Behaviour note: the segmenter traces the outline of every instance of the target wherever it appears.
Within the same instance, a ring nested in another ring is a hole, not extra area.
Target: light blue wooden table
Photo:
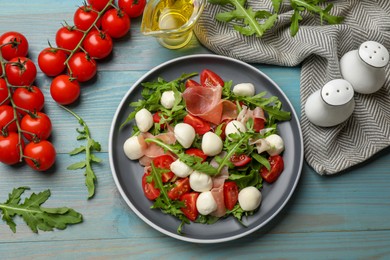
[[[77,121],[54,103],[50,96],[48,89],[51,80],[39,72],[36,83],[43,89],[46,98],[45,111],[51,116],[54,126],[52,138],[58,153],[55,167],[48,173],[33,172],[27,166],[11,167],[0,164],[0,201],[4,202],[13,187],[28,186],[35,192],[50,189],[53,195],[44,206],[71,206],[84,215],[84,223],[68,227],[63,231],[32,233],[21,219],[17,219],[17,232],[13,234],[5,223],[0,222],[0,259],[143,259],[179,259],[194,258],[223,259],[235,256],[244,259],[390,259],[390,182],[389,149],[371,160],[341,175],[333,177],[321,177],[305,163],[299,184],[294,195],[281,213],[264,228],[246,237],[226,243],[208,245],[183,242],[166,236],[148,226],[133,213],[121,197],[114,183],[108,160],[108,144],[109,128],[115,111],[122,97],[136,80],[156,65],[179,56],[209,52],[194,38],[186,48],[175,51],[164,49],[154,39],[142,36],[139,30],[141,19],[134,19],[130,36],[115,42],[114,53],[110,59],[99,63],[97,79],[83,85],[80,102],[71,108],[89,124],[93,137],[102,144],[102,152],[97,155],[103,159],[103,164],[94,167],[98,180],[96,196],[92,200],[88,200],[82,171],[70,171],[65,168],[80,159],[71,157],[67,153],[81,144],[75,139],[75,129],[78,125]],[[10,1],[0,0],[0,34],[10,30],[22,32],[30,42],[29,57],[36,62],[38,54],[47,44],[48,39],[54,43],[55,33],[64,21],[72,21],[73,13],[82,0],[20,0]],[[257,67],[269,76],[282,88],[293,104],[296,111],[300,115],[300,102],[299,89],[300,69],[263,65],[259,63]]]

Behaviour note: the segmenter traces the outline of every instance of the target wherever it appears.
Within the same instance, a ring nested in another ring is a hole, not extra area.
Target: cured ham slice
[[[229,119],[236,118],[237,112],[236,106],[233,102],[226,100],[221,100],[222,92],[222,87],[219,86],[215,87],[209,87],[189,86],[183,93],[183,99],[185,100],[186,104],[187,111],[193,115],[201,118],[207,121],[217,125],[221,123],[225,119]]]
[[[221,169],[221,170],[220,174],[213,178],[213,187],[211,190],[213,197],[217,204],[217,209],[213,212],[210,214],[217,217],[221,217],[225,215],[226,211],[226,209],[224,201],[224,191],[223,193],[224,183],[226,179],[227,179],[229,175],[227,166],[226,166]],[[215,160],[211,160],[211,165],[214,167],[218,167],[218,162],[217,164]]]
[[[265,121],[266,121],[266,117],[265,116],[264,111],[261,107],[257,107],[253,110],[250,109],[246,106],[242,106],[242,109],[240,113],[238,114],[237,119],[239,121],[245,125],[247,121],[251,118],[253,119],[257,118],[262,119]]]
[[[145,139],[150,138],[158,139],[167,144],[174,144],[176,141],[176,139],[173,132],[169,131],[169,132],[161,134],[155,136],[147,132],[148,133],[143,133],[138,136],[138,141],[139,139],[140,144],[144,144],[146,145],[142,145],[142,150],[143,148],[144,155],[139,161],[141,165],[145,166],[149,166],[152,160],[152,159],[165,154],[168,154],[173,155],[169,152],[167,152],[157,144],[150,142],[149,143],[145,142]]]

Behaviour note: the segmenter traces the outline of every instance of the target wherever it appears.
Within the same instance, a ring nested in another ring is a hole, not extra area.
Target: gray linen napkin
[[[276,24],[273,29],[260,38],[254,36],[246,37],[235,31],[230,24],[215,21],[215,15],[222,11],[230,11],[230,7],[207,4],[195,29],[195,34],[202,44],[217,54],[228,56],[250,63],[261,63],[288,66],[302,65],[300,95],[301,93],[301,124],[303,135],[306,161],[317,172],[322,175],[329,175],[341,172],[366,160],[381,150],[390,145],[390,68],[386,66],[387,76],[386,84],[377,92],[369,95],[355,94],[356,107],[352,116],[345,122],[334,127],[327,128],[317,127],[309,122],[304,111],[304,105],[308,97],[330,80],[340,78],[339,59],[348,51],[358,49],[361,43],[370,40],[380,42],[390,51],[390,0],[384,0],[343,0],[326,2],[333,2],[332,14],[346,17],[341,25],[321,25],[318,16],[307,13],[303,17],[298,34],[294,37],[290,36],[289,30],[290,20],[292,13],[288,4],[284,4]],[[270,0],[248,0],[248,4],[255,10],[265,9],[272,10],[272,4]]]

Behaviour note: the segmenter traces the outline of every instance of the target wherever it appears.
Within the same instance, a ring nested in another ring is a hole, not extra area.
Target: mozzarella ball
[[[199,213],[203,215],[208,215],[217,209],[217,204],[211,192],[210,191],[206,191],[199,194],[199,195],[196,202],[196,206]]]
[[[132,136],[126,140],[123,146],[124,152],[127,157],[132,160],[135,160],[140,158],[145,155],[144,154],[141,144],[140,144],[137,136]]]
[[[170,90],[171,91],[166,91],[162,93],[161,99],[160,101],[161,105],[168,109],[170,109],[174,106],[175,100],[175,98],[174,91]]]
[[[284,142],[282,138],[278,135],[277,134],[273,134],[269,136],[264,139],[269,143],[270,147],[267,151],[270,156],[271,154],[271,156],[280,154],[284,149]]]
[[[203,192],[211,190],[213,183],[212,178],[208,175],[204,173],[196,171],[194,171],[190,174],[189,179],[190,187],[195,191],[199,192]]]
[[[251,83],[241,83],[234,86],[232,92],[233,90],[233,93],[239,96],[254,96],[255,94],[255,88],[253,84]]]
[[[192,144],[195,138],[195,134],[196,134],[194,129],[191,125],[184,123],[178,123],[174,128],[174,134],[176,138],[177,141],[185,148],[189,148]]]
[[[141,132],[146,132],[154,125],[153,116],[150,111],[146,110],[148,109],[143,108],[136,113],[135,117],[135,121],[138,127]]]
[[[226,125],[225,131],[225,134],[228,138],[229,134],[244,132],[246,132],[246,128],[244,124],[239,121],[235,120],[231,121]]]
[[[238,195],[238,201],[241,208],[245,211],[250,211],[254,210],[259,207],[260,204],[262,199],[262,195],[260,191],[256,188],[252,186],[250,186],[241,190]]]
[[[203,135],[201,147],[202,147],[202,151],[207,155],[210,156],[214,156],[218,154],[222,151],[223,147],[223,143],[220,137],[214,133],[212,132],[208,132]]]
[[[186,164],[178,159],[177,160],[172,163],[171,162],[170,169],[175,175],[179,177],[184,178],[188,176],[193,172],[192,168],[191,168]]]

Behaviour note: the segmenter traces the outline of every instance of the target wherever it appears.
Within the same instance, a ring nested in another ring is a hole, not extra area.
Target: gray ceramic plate
[[[264,226],[279,213],[289,200],[295,189],[301,174],[303,159],[303,150],[302,135],[298,119],[293,107],[281,89],[268,77],[257,69],[243,62],[227,57],[206,54],[181,57],[164,63],[156,67],[139,79],[126,94],[118,107],[111,126],[109,145],[109,154],[110,164],[114,180],[122,196],[131,209],[144,221],[152,227],[165,234],[180,240],[199,243],[213,243],[222,242],[239,238],[254,232]],[[265,184],[262,191],[263,198],[260,210],[254,215],[243,219],[246,227],[242,225],[232,217],[222,220],[210,225],[192,223],[184,227],[184,235],[178,235],[176,231],[181,222],[170,215],[166,215],[157,210],[150,210],[152,203],[143,194],[141,186],[142,169],[138,162],[129,160],[123,153],[123,144],[131,132],[131,125],[120,129],[120,125],[124,122],[128,115],[132,110],[128,103],[138,100],[141,96],[141,83],[153,81],[158,77],[162,77],[168,81],[175,79],[183,73],[201,72],[205,68],[211,69],[225,80],[233,80],[233,83],[252,82],[256,87],[258,92],[266,90],[270,95],[277,95],[282,102],[284,110],[291,112],[292,116],[290,121],[280,123],[278,129],[285,142],[285,150],[283,154],[285,165],[285,169],[279,179],[272,185]]]

